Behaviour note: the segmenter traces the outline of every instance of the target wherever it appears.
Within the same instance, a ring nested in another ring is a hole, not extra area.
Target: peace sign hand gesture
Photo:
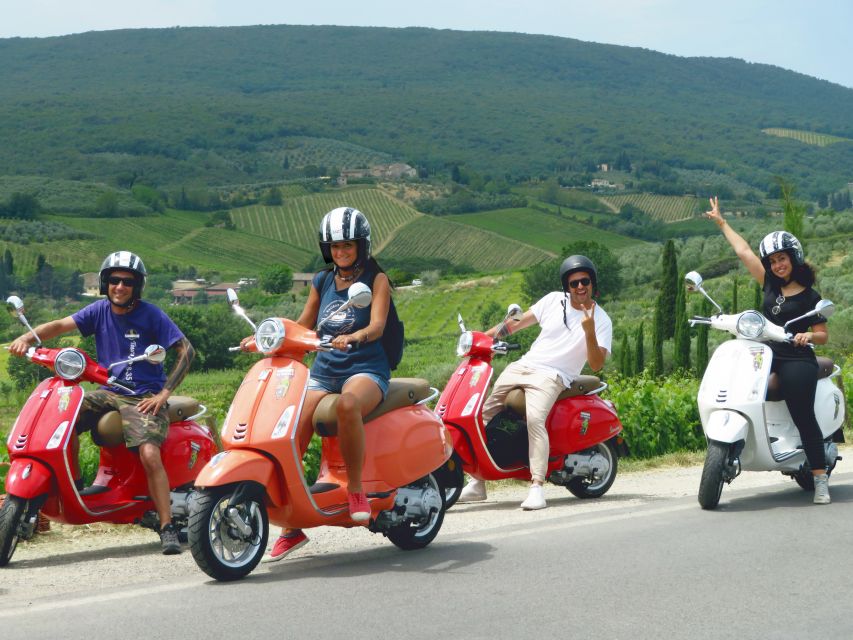
[[[706,217],[712,220],[720,226],[724,224],[725,220],[723,219],[719,209],[718,197],[708,198],[711,206],[711,211],[704,212]]]
[[[593,300],[589,308],[585,305],[581,305],[584,317],[581,321],[581,326],[587,335],[595,333],[595,325],[594,316],[596,303]]]

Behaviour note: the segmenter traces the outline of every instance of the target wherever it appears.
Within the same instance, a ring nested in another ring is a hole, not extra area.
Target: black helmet
[[[560,266],[560,279],[564,292],[568,292],[568,277],[573,273],[580,271],[588,273],[590,277],[593,291],[597,291],[597,272],[594,264],[588,257],[581,255],[572,255],[565,259]]]
[[[358,249],[355,266],[362,265],[370,256],[370,225],[365,215],[357,209],[348,207],[339,207],[327,213],[321,223],[319,233],[319,243],[322,256],[327,265],[332,262],[330,245],[335,242],[350,241],[356,241]]]
[[[804,264],[804,255],[801,243],[794,235],[786,231],[774,231],[764,237],[759,246],[760,259],[764,265],[766,270],[769,270],[769,256],[776,253],[784,251],[788,254],[792,262],[792,266],[799,266]]]
[[[99,291],[101,295],[106,295],[108,290],[108,278],[111,273],[115,271],[127,271],[133,273],[136,277],[136,283],[133,288],[131,303],[141,297],[145,284],[147,275],[147,271],[141,259],[136,255],[128,251],[117,251],[107,256],[102,263],[99,275],[100,286]]]

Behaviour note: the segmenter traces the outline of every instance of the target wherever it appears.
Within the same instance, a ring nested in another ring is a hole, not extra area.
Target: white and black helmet
[[[371,241],[370,236],[370,225],[365,215],[357,209],[349,207],[339,207],[329,212],[324,216],[319,229],[319,243],[322,256],[327,264],[332,262],[331,250],[330,245],[335,242],[350,241],[357,241],[358,253],[355,265],[362,265],[370,256]]]
[[[786,231],[774,231],[764,237],[759,246],[759,252],[760,258],[766,269],[769,268],[769,256],[782,251],[788,253],[794,267],[804,264],[804,256],[802,246],[798,239],[792,234]]]
[[[107,256],[102,263],[99,275],[99,291],[101,295],[106,295],[108,291],[108,279],[110,274],[115,271],[125,271],[133,273],[136,277],[136,283],[133,288],[132,300],[140,299],[147,277],[147,271],[141,259],[134,253],[127,251],[116,251]]]

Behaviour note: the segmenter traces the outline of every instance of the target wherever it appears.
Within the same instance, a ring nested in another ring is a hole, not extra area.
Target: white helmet
[[[136,278],[136,283],[133,288],[133,292],[130,303],[140,298],[145,285],[147,275],[147,271],[141,259],[134,253],[127,251],[116,251],[107,256],[102,263],[99,275],[99,291],[101,295],[107,295],[108,289],[108,277],[114,271],[127,271],[133,273]]]
[[[357,209],[349,207],[339,207],[327,213],[321,223],[318,236],[322,257],[327,264],[332,262],[330,245],[334,242],[351,241],[357,241],[358,251],[355,265],[362,265],[370,256],[370,225],[365,215]]]

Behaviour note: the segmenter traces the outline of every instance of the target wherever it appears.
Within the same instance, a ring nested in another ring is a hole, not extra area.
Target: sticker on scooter
[[[762,367],[763,363],[764,348],[750,348],[749,351],[752,356],[753,360],[753,367],[755,371],[759,371]]]
[[[586,435],[589,427],[589,423],[592,415],[588,412],[583,411],[579,413],[582,420],[581,429],[580,431],[581,435]]]
[[[63,413],[68,407],[70,403],[70,399],[72,387],[63,387],[58,390],[59,397],[58,400],[58,410]]]

